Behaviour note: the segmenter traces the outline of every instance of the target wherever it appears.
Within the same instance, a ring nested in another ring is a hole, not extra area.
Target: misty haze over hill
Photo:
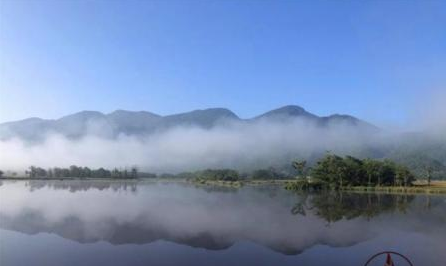
[[[412,165],[420,174],[425,165],[435,165],[440,172],[446,169],[446,143],[443,138],[424,133],[393,134],[352,116],[338,114],[322,117],[313,114],[298,106],[289,105],[248,119],[242,119],[230,110],[222,108],[214,108],[164,116],[144,111],[137,112],[118,110],[108,114],[92,111],[84,111],[54,120],[34,118],[0,124],[0,169],[9,169],[22,170],[31,165],[46,167],[77,165],[93,167],[127,167],[136,165],[142,169],[155,172],[176,172],[197,170],[207,168],[235,168],[243,171],[258,168],[266,168],[273,166],[285,170],[290,167],[290,160],[297,158],[306,159],[312,162],[327,151],[361,157],[390,158]]]
[[[89,136],[94,136],[106,138],[116,138],[121,135],[132,136],[143,136],[163,132],[176,127],[195,127],[205,129],[209,129],[230,124],[252,124],[261,121],[268,121],[273,123],[288,122],[299,119],[314,127],[326,128],[332,126],[349,126],[363,132],[377,130],[374,126],[351,116],[338,114],[325,117],[319,117],[298,106],[291,105],[270,111],[250,119],[242,119],[230,110],[223,108],[212,108],[165,116],[161,116],[147,111],[133,112],[135,111],[118,110],[108,114],[92,111],[84,111],[63,117],[56,120],[49,120],[38,118],[31,118],[19,121],[0,124],[0,139],[6,140],[13,138],[19,138],[28,141],[43,141],[50,134],[59,134],[70,139],[74,139]]]

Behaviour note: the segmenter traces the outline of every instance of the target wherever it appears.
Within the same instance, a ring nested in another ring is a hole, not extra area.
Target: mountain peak
[[[307,111],[303,108],[299,106],[295,105],[287,105],[285,106],[284,106],[274,110],[272,111],[287,113],[291,115],[298,114],[300,114],[305,112]]]
[[[188,112],[184,113],[176,114],[163,117],[165,121],[165,126],[180,125],[195,125],[200,126],[205,128],[209,128],[215,125],[220,121],[225,120],[239,120],[238,116],[234,113],[228,109],[224,108],[209,108],[207,109],[201,109]]]
[[[234,118],[238,118],[238,117],[235,113],[230,110],[226,108],[206,108],[208,109],[196,110],[191,112],[202,113],[206,113],[212,115],[223,117]]]
[[[151,112],[145,111],[132,111],[120,109],[118,109],[106,115],[109,117],[122,117],[135,115],[140,116],[145,116],[158,117],[162,117],[159,115]]]
[[[105,116],[103,113],[97,111],[93,111],[85,110],[86,111],[82,111],[69,115],[65,116],[57,120],[61,121],[64,120],[79,119],[86,120],[84,119],[102,118]]]
[[[281,116],[282,117],[300,117],[313,118],[317,118],[317,116],[313,114],[308,112],[303,108],[299,106],[295,105],[288,105],[272,110],[265,113],[255,118],[264,118]]]
[[[338,124],[341,123],[352,126],[358,126],[364,129],[376,131],[379,128],[369,123],[350,115],[340,114],[334,114],[332,115],[324,117],[323,117],[322,116],[320,121],[321,125],[326,125],[332,123]]]

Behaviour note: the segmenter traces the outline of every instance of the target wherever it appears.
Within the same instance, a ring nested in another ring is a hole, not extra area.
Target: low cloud
[[[423,130],[429,132],[439,135],[446,136],[446,90],[437,90],[437,91],[427,96],[427,100],[424,101],[423,100],[418,109],[418,119],[415,119],[422,127]]]
[[[446,106],[444,102],[446,93],[441,91],[424,101],[420,99],[420,107],[414,122],[424,134],[417,137],[417,142],[412,141],[409,135],[398,133],[389,133],[385,129],[377,131],[369,127],[359,127],[339,121],[322,127],[304,119],[263,119],[246,122],[223,122],[209,129],[191,126],[177,126],[144,136],[138,135],[112,135],[115,129],[104,123],[90,121],[87,128],[83,128],[87,134],[80,138],[74,139],[55,133],[48,132],[41,141],[32,144],[19,138],[14,138],[0,141],[0,169],[22,171],[31,165],[43,167],[66,167],[76,165],[92,167],[121,168],[137,165],[142,170],[160,173],[165,172],[172,173],[210,168],[235,168],[242,170],[287,165],[293,158],[316,158],[328,151],[362,157],[383,157],[391,149],[397,146],[423,146],[421,142],[428,142],[435,138],[437,144],[446,139]],[[435,153],[440,162],[444,162],[443,149]],[[78,127],[70,123],[75,133]]]
[[[127,167],[136,165],[145,170],[157,172],[174,172],[221,167],[231,167],[245,169],[259,167],[268,167],[272,165],[285,164],[293,157],[306,157],[329,150],[344,153],[356,151],[377,141],[377,138],[370,139],[370,134],[347,125],[339,124],[319,127],[304,120],[295,119],[278,122],[263,120],[250,123],[229,123],[209,129],[194,127],[176,127],[144,137],[140,137],[120,135],[116,138],[106,138],[93,134],[74,140],[55,134],[48,134],[42,142],[30,144],[17,138],[5,141],[0,141],[0,168],[17,170],[24,169],[31,165],[46,167],[77,165],[93,167]]]

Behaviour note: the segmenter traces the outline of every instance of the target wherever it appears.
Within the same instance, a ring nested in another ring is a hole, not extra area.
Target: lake
[[[0,266],[35,265],[207,265],[362,265],[375,253],[390,250],[405,254],[415,265],[446,266],[446,196],[339,193],[294,193],[277,186],[245,186],[239,189],[231,188],[197,186],[183,182],[127,181],[34,181],[0,181]],[[385,265],[383,258],[369,265]],[[394,257],[395,265],[405,265],[398,258]]]

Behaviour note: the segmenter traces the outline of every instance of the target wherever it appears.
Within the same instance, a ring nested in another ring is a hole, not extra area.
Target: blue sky
[[[161,114],[168,114],[211,107],[226,107],[246,118],[283,105],[297,104],[319,115],[335,113],[348,113],[376,123],[405,124],[421,101],[435,90],[446,90],[446,1],[217,1],[171,1],[97,1],[0,0],[0,122],[34,116],[54,118],[82,110],[94,110],[110,112],[116,109],[146,110]]]

